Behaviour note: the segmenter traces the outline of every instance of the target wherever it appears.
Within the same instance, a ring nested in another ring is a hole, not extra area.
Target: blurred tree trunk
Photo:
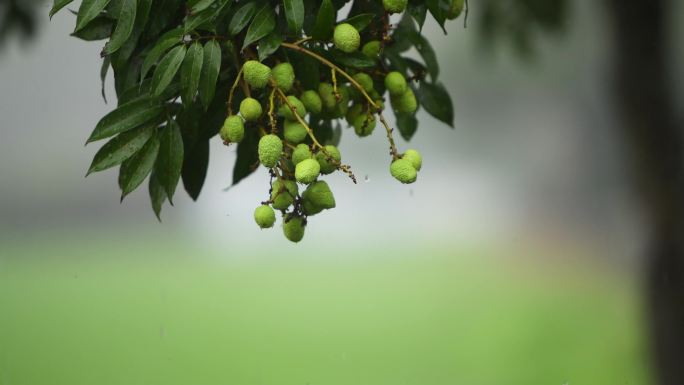
[[[647,295],[650,326],[656,373],[661,385],[684,385],[684,190],[683,131],[678,121],[672,84],[671,59],[668,55],[668,16],[673,10],[674,0],[607,0],[612,21],[616,48],[613,67],[616,78],[616,97],[627,139],[632,151],[633,164],[644,207],[651,225],[649,253],[647,260]]]

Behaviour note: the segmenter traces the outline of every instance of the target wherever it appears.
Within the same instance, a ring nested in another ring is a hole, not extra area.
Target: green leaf
[[[257,130],[247,130],[243,141],[238,145],[237,154],[237,158],[234,167],[232,185],[236,185],[242,180],[253,173],[258,167],[259,162],[257,150],[257,145],[259,140],[259,136]]]
[[[204,51],[202,46],[199,42],[195,42],[189,47],[181,68],[181,76],[182,98],[184,103],[191,103],[194,99],[198,91],[204,56]]]
[[[433,82],[437,81],[438,76],[440,71],[439,64],[435,52],[427,39],[419,33],[414,33],[416,34],[412,34],[412,40],[416,49],[422,57],[424,62]]]
[[[204,184],[207,172],[209,160],[209,139],[197,141],[191,148],[186,149],[182,172],[182,179],[185,190],[193,200],[197,200]]]
[[[158,180],[166,192],[172,205],[173,198],[181,173],[184,155],[184,147],[180,127],[176,121],[171,119],[165,128],[163,128],[160,134],[160,147],[155,170]]]
[[[407,12],[411,15],[418,25],[420,30],[422,30],[427,14],[427,7],[424,0],[409,0],[407,8]]]
[[[51,18],[64,7],[74,1],[72,0],[54,0],[53,5],[49,13],[49,17]]]
[[[135,21],[137,9],[137,0],[122,0],[122,4],[120,14],[118,15],[116,27],[109,42],[105,47],[105,54],[111,54],[119,49],[127,40],[130,37]]]
[[[98,123],[87,142],[88,143],[110,137],[119,133],[127,131],[145,123],[161,115],[164,111],[163,105],[156,100],[147,98],[142,98],[122,105],[102,118]]]
[[[125,161],[120,167],[119,180],[119,185],[122,191],[121,200],[137,188],[142,183],[152,170],[156,161],[160,145],[159,137],[155,135],[145,144],[145,146],[132,157]]]
[[[231,20],[228,27],[228,31],[231,36],[237,35],[239,33],[246,27],[251,20],[255,13],[257,9],[257,4],[252,1],[248,1],[241,7],[236,11]]]
[[[111,0],[83,0],[79,8],[77,18],[76,27],[74,33],[84,28],[85,26],[102,12],[109,2]]]
[[[147,54],[142,64],[140,81],[142,82],[151,68],[156,64],[159,59],[167,50],[176,45],[181,43],[181,39],[184,34],[183,29],[177,28],[166,33],[159,38],[151,50]]]
[[[283,0],[283,4],[285,12],[286,20],[290,31],[299,36],[301,30],[303,26],[305,15],[305,9],[303,0]]]
[[[213,4],[215,0],[197,0],[199,1],[195,1],[191,2],[190,12],[194,14],[202,11],[206,9]]]
[[[110,57],[105,57],[104,59],[103,57],[103,62],[100,70],[101,88],[101,94],[106,104],[107,101],[105,91],[105,82],[108,71],[111,64]]]
[[[71,36],[79,38],[85,41],[94,41],[101,40],[111,37],[114,21],[107,17],[102,16],[98,16],[89,23],[82,29],[77,32],[72,33]]]
[[[347,67],[360,68],[370,68],[375,67],[377,63],[374,59],[370,58],[362,53],[358,51],[351,53],[343,53],[337,50],[331,51],[327,51],[327,53],[322,53],[325,51],[316,50],[317,53],[320,53],[333,59],[333,61],[337,63]]]
[[[242,48],[246,47],[262,38],[271,32],[276,27],[276,19],[274,10],[268,1],[256,13],[253,20],[248,29],[244,40]]]
[[[191,14],[186,20],[184,26],[184,31],[188,33],[198,28],[207,27],[207,29],[213,29],[213,26],[208,26],[205,24],[215,19],[219,15],[226,4],[233,4],[228,2],[231,0],[221,0],[215,7],[214,3],[210,4],[211,8],[207,8],[201,12],[195,14]]]
[[[221,48],[217,41],[211,40],[204,45],[204,54],[203,65],[200,77],[199,90],[199,95],[203,105],[207,108],[213,100],[216,88],[216,84],[221,65]]]
[[[418,122],[415,114],[397,113],[396,116],[398,129],[403,139],[409,142],[417,130]]]
[[[316,19],[312,33],[312,39],[322,41],[329,40],[332,36],[336,19],[336,10],[331,0],[323,0]]]
[[[160,216],[163,204],[167,198],[167,193],[161,185],[154,170],[150,176],[148,189],[151,203],[154,212],[158,220],[161,222],[161,218]]]
[[[156,97],[161,95],[173,80],[181,65],[186,55],[186,48],[184,45],[180,45],[168,52],[161,60],[156,70],[152,79],[151,94]]]
[[[422,82],[417,94],[419,101],[426,111],[439,120],[447,124],[453,128],[454,113],[453,112],[453,104],[450,96],[445,88],[441,83],[433,84]]]
[[[448,0],[425,0],[428,9],[432,15],[438,23],[442,28],[446,35],[447,32],[444,26],[446,21],[449,10],[451,6],[451,2]]]
[[[363,13],[365,14],[360,14],[347,19],[343,23],[349,24],[353,26],[360,32],[367,28],[370,24],[375,16],[375,14],[369,13]]]
[[[87,173],[86,176],[94,172],[102,171],[120,164],[124,161],[128,159],[141,149],[155,132],[156,124],[150,124],[120,134],[108,142],[96,153]]]
[[[274,30],[268,35],[259,41],[258,48],[259,60],[263,61],[276,51],[280,46],[283,40],[282,34],[276,30]]]

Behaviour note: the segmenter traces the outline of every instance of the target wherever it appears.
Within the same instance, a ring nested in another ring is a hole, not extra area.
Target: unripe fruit
[[[258,154],[260,162],[267,168],[271,168],[275,167],[280,159],[283,148],[283,145],[281,140],[278,136],[271,134],[262,137],[259,142],[258,147]]]
[[[328,160],[328,156],[321,151],[316,154],[316,159],[320,166],[321,173],[325,175],[329,174],[335,171],[338,165],[341,161],[341,154],[337,147],[330,145],[326,145],[325,148],[326,151],[333,161]]]
[[[373,80],[368,74],[364,73],[359,73],[353,76],[353,77],[356,82],[367,92],[371,92],[374,88]]]
[[[333,41],[336,48],[346,53],[351,53],[355,51],[359,48],[360,44],[360,35],[356,28],[351,25],[346,23],[341,24],[337,25],[334,31]]]
[[[301,95],[301,100],[308,112],[313,113],[311,114],[317,115],[321,113],[322,109],[322,102],[321,98],[317,92],[312,90],[307,90]]]
[[[289,217],[285,219],[283,226],[283,231],[286,238],[291,241],[295,243],[299,242],[303,239],[305,232],[305,226],[303,218],[299,217]]]
[[[369,116],[365,114],[361,114],[355,118],[353,124],[356,134],[360,137],[365,137],[371,135],[374,130],[376,126],[376,120],[374,116]]]
[[[406,8],[408,0],[383,0],[383,5],[386,11],[391,14],[395,13],[399,13],[403,12]]]
[[[417,171],[409,160],[402,159],[398,159],[393,161],[390,167],[390,172],[393,177],[402,183],[409,184],[415,182],[417,175]]]
[[[325,181],[318,181],[313,183],[306,189],[302,195],[303,201],[308,201],[316,207],[323,209],[331,209],[336,207],[336,204],[334,196],[328,185]]]
[[[364,106],[361,104],[353,104],[351,108],[350,107],[345,117],[350,126],[353,126],[356,118],[364,113]]]
[[[270,228],[275,224],[276,218],[274,210],[270,206],[266,205],[262,205],[257,207],[254,213],[254,218],[259,227],[263,229]]]
[[[244,125],[243,121],[241,117],[236,115],[230,115],[225,121],[220,131],[220,136],[224,142],[233,143],[237,143],[241,142],[244,137]]]
[[[291,143],[296,144],[301,142],[307,137],[308,133],[306,129],[302,124],[297,121],[286,120],[284,124],[284,137],[287,141]]]
[[[283,180],[279,179],[272,183],[271,199],[273,208],[277,210],[286,210],[289,206],[293,204],[294,200],[297,195],[299,190],[297,185],[295,181],[289,180]]]
[[[382,47],[381,42],[377,40],[373,40],[366,43],[362,48],[362,53],[366,56],[372,59],[377,59],[378,56]]]
[[[447,14],[447,18],[451,20],[458,18],[464,9],[464,0],[452,0],[451,6]]]
[[[299,183],[308,184],[312,183],[317,179],[320,174],[321,168],[319,164],[316,160],[312,159],[305,159],[297,164],[295,168],[295,177]]]
[[[349,107],[349,103],[350,97],[349,88],[345,86],[338,89],[340,99],[332,112],[332,116],[335,118],[339,118],[343,117],[347,114]]]
[[[306,117],[307,111],[303,103],[296,97],[291,95],[287,97],[289,104],[285,103],[282,104],[279,110],[279,114],[289,120],[296,121],[297,119],[295,115],[290,107],[290,105],[296,110],[297,114],[302,118]]]
[[[385,85],[391,96],[400,96],[404,94],[408,89],[408,85],[406,79],[400,72],[394,71],[387,74],[385,78]]]
[[[268,83],[270,79],[271,75],[271,69],[267,66],[255,60],[251,60],[244,63],[243,68],[243,72],[245,81],[252,87],[258,89],[265,87]]]
[[[422,158],[421,154],[417,151],[413,149],[409,149],[402,155],[402,159],[404,159],[410,161],[413,167],[419,172],[422,167]]]
[[[332,84],[328,83],[319,83],[319,95],[322,101],[324,107],[329,110],[334,108],[337,103],[337,100],[334,93],[334,88]]]
[[[294,83],[295,77],[294,69],[290,63],[285,62],[277,65],[272,69],[272,77],[278,87],[287,92],[291,89]]]
[[[258,100],[248,97],[243,100],[240,104],[240,113],[244,119],[248,122],[252,122],[257,120],[262,116],[263,110],[261,105]]]
[[[304,144],[300,144],[292,151],[292,162],[295,166],[304,160],[308,159],[312,159],[312,153],[308,145]]]
[[[414,113],[417,109],[417,101],[414,92],[409,88],[403,95],[396,97],[391,97],[392,106],[396,112],[403,113]]]

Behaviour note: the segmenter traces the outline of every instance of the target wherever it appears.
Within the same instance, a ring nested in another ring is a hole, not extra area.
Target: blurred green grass
[[[405,248],[369,249],[364,245],[312,254],[293,248],[268,254],[239,249],[224,253],[170,243],[160,249],[145,243],[125,245],[96,241],[76,246],[64,241],[41,246],[3,245],[0,268],[0,385],[216,384],[343,385],[490,385],[519,384],[650,385],[636,281],[628,275],[612,273],[585,263],[543,264],[521,256],[497,257],[478,248],[420,245]]]

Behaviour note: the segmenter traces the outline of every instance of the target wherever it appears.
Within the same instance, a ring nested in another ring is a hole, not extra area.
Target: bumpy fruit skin
[[[409,88],[405,93],[400,96],[395,97],[391,97],[392,106],[396,112],[403,113],[412,113],[416,112],[417,108],[417,101],[414,92]]]
[[[289,217],[284,220],[283,226],[283,231],[286,238],[292,242],[296,243],[300,242],[303,238],[305,233],[305,226],[303,218],[299,217]]]
[[[337,103],[336,98],[334,94],[334,88],[332,84],[328,83],[320,83],[318,92],[323,104],[324,109],[333,109]]]
[[[351,108],[350,107],[345,117],[345,118],[349,124],[349,125],[354,126],[354,123],[357,117],[363,114],[364,110],[364,106],[361,104],[353,104]]]
[[[297,144],[303,141],[307,137],[308,133],[306,129],[302,124],[297,121],[286,120],[284,124],[284,138],[289,142],[293,144]]]
[[[372,59],[377,59],[382,47],[381,42],[377,40],[373,40],[366,43],[362,48],[362,53],[366,56]]]
[[[464,0],[452,0],[451,6],[447,14],[447,18],[451,20],[453,20],[459,17],[464,9]]]
[[[337,25],[334,31],[333,41],[336,48],[346,53],[351,53],[359,49],[360,43],[360,35],[357,29],[351,25],[346,23],[341,24]]]
[[[312,90],[306,90],[301,96],[301,100],[308,112],[313,113],[311,114],[317,115],[321,113],[322,109],[322,102],[321,98],[317,92]]]
[[[265,87],[268,83],[271,77],[271,69],[267,66],[259,62],[254,60],[249,61],[245,62],[243,68],[245,81],[252,87],[258,89]]]
[[[243,100],[240,104],[240,113],[244,119],[248,122],[252,122],[257,120],[262,116],[263,110],[261,104],[255,98],[248,97]]]
[[[308,184],[312,183],[317,179],[320,174],[321,168],[319,164],[316,160],[312,159],[305,159],[297,164],[295,168],[295,177],[299,183]]]
[[[316,159],[320,166],[321,173],[325,175],[329,174],[335,171],[337,167],[335,163],[329,161],[327,157],[322,151],[316,154]],[[327,152],[337,163],[341,162],[341,154],[337,147],[330,145],[326,145],[325,148]]]
[[[342,118],[347,114],[349,107],[350,96],[349,87],[343,86],[345,87],[339,87],[338,90],[340,98],[339,102],[336,104],[335,108],[331,111],[332,113],[331,117],[336,118]]]
[[[306,189],[302,195],[303,201],[308,201],[314,206],[318,208],[325,209],[331,209],[336,207],[336,204],[334,196],[328,185],[325,181],[318,181],[313,183]]]
[[[270,228],[275,224],[276,218],[274,210],[270,206],[266,205],[262,205],[257,207],[254,213],[254,217],[255,221],[259,227],[263,229]]]
[[[408,89],[408,85],[406,79],[400,72],[394,71],[387,74],[385,78],[385,85],[391,96],[400,96],[404,94]]]
[[[353,76],[353,77],[356,82],[359,83],[366,92],[370,92],[374,89],[374,85],[373,80],[368,74],[364,73],[359,73]]]
[[[406,8],[408,1],[409,0],[383,0],[383,5],[386,11],[391,14],[395,13],[399,13],[403,12]]]
[[[390,167],[390,172],[393,177],[402,183],[409,184],[415,182],[417,177],[417,171],[409,160],[402,159],[398,159],[393,161]]]
[[[409,149],[403,154],[402,159],[404,159],[410,161],[413,167],[418,171],[420,171],[422,167],[422,157],[420,153],[416,150],[412,149]]]
[[[224,142],[233,143],[238,143],[242,141],[244,137],[245,130],[243,121],[241,117],[236,115],[230,115],[225,121],[220,131],[220,136]]]
[[[294,69],[290,63],[285,62],[277,65],[272,69],[272,77],[278,87],[287,92],[291,89],[294,83],[295,77]]]
[[[288,207],[293,204],[294,200],[297,195],[299,190],[297,185],[295,181],[289,180],[284,180],[278,179],[272,184],[271,199],[272,203],[272,207],[277,210],[287,210]]]
[[[304,160],[308,159],[312,159],[312,153],[308,145],[304,144],[300,144],[292,151],[292,162],[295,166]]]
[[[262,137],[259,142],[258,147],[258,154],[260,162],[267,168],[271,168],[275,167],[280,159],[283,149],[283,145],[281,140],[278,136],[271,134]]]
[[[356,134],[360,137],[365,137],[371,135],[376,127],[376,120],[374,116],[369,116],[365,114],[361,114],[354,119],[353,124]]]
[[[303,103],[295,96],[287,96],[288,101],[295,109],[298,115],[302,118],[306,117],[307,111]],[[295,115],[289,105],[285,103],[282,104],[279,110],[279,114],[287,119],[292,121],[296,121],[297,119]]]

